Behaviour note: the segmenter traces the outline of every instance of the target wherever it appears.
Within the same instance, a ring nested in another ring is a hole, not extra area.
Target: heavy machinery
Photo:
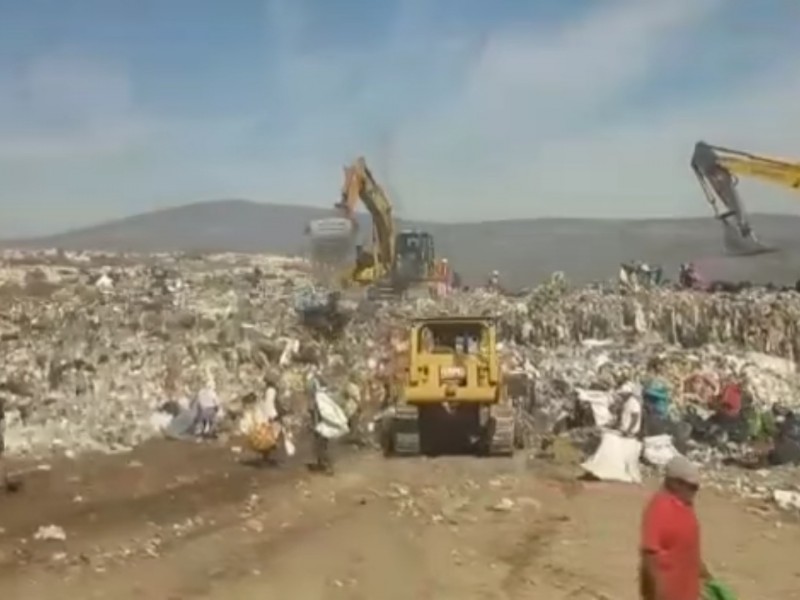
[[[724,242],[726,251],[734,255],[749,256],[773,252],[778,250],[762,243],[754,233],[737,190],[738,176],[749,176],[797,190],[800,189],[800,162],[795,162],[762,156],[709,144],[701,141],[696,144],[692,158],[691,165],[716,216],[723,225]]]
[[[347,269],[342,282],[347,285],[352,284],[388,287],[400,291],[419,283],[435,283],[443,277],[442,262],[436,260],[433,236],[428,232],[408,230],[397,232],[390,200],[369,169],[364,158],[360,157],[351,165],[344,168],[345,177],[340,200],[335,206],[341,216],[329,219],[322,219],[312,222],[308,229],[312,239],[312,246],[323,249],[317,254],[332,252],[334,247],[343,248],[355,239],[358,229],[358,223],[355,210],[359,201],[363,203],[371,217],[372,231],[371,247],[367,249],[357,245],[355,265]]]
[[[415,320],[409,329],[405,352],[404,368],[390,397],[390,406],[382,423],[382,444],[387,455],[433,454],[455,452],[488,455],[512,455],[519,442],[516,413],[508,396],[496,348],[496,327],[493,319],[482,317],[441,317]]]

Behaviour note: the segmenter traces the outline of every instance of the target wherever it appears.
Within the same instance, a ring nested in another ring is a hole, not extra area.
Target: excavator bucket
[[[754,233],[741,198],[737,190],[738,176],[749,176],[795,189],[800,189],[800,164],[780,159],[770,158],[719,146],[713,146],[701,141],[696,143],[691,161],[691,165],[707,199],[723,228],[723,245],[727,254],[735,256],[750,256],[778,252],[778,248],[764,245]]]
[[[313,220],[308,225],[308,233],[311,238],[312,242],[327,243],[349,242],[354,239],[356,232],[356,228],[354,222],[348,218],[344,217],[330,217]]]
[[[354,246],[357,232],[354,222],[347,218],[336,217],[313,220],[308,224],[307,233],[309,237],[312,262],[324,264],[340,265],[350,261]]]
[[[742,235],[741,230],[734,224],[721,220],[723,231],[723,241],[725,252],[730,255],[735,256],[753,256],[777,252],[777,248],[768,246],[759,241],[754,234],[746,235]]]

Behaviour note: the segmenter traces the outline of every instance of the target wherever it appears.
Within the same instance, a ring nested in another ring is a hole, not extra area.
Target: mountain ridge
[[[614,276],[620,262],[636,259],[662,264],[671,272],[680,262],[697,261],[714,277],[763,281],[792,282],[800,276],[800,215],[752,215],[755,229],[764,240],[783,249],[779,254],[748,258],[732,258],[723,255],[720,226],[710,217],[655,219],[576,219],[555,217],[448,223],[399,219],[400,228],[424,228],[434,234],[439,254],[448,256],[469,281],[478,282],[495,267],[514,285],[526,285],[560,269],[574,281],[590,281]],[[84,249],[149,252],[160,251],[227,251],[301,254],[305,251],[304,228],[309,220],[332,215],[334,211],[322,207],[267,204],[234,198],[226,200],[211,200],[151,211],[46,236],[1,240],[2,247]],[[359,213],[362,231],[369,231],[369,216]]]

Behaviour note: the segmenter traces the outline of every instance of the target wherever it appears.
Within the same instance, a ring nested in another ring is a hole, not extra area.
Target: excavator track
[[[514,454],[516,442],[515,427],[516,429],[516,414],[512,406],[494,406],[491,411],[491,419],[492,425],[490,431],[490,436],[488,447],[488,454],[491,456],[510,456]]]

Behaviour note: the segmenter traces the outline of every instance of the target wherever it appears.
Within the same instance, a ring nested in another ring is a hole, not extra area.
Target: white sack
[[[640,483],[642,478],[639,466],[639,460],[642,448],[642,444],[638,440],[621,436],[617,431],[605,431],[602,436],[601,443],[594,455],[584,462],[581,466],[584,470],[600,480],[609,481],[616,481],[630,483]]]
[[[288,457],[294,456],[296,452],[296,447],[294,443],[292,434],[288,431],[284,429],[283,432],[283,437],[284,449]]]
[[[604,427],[611,424],[613,417],[610,408],[613,401],[613,396],[611,392],[595,390],[576,389],[578,400],[589,404],[593,413],[595,424],[599,427]]]
[[[349,432],[348,419],[345,413],[342,409],[326,392],[320,390],[315,393],[315,401],[320,417],[320,422],[315,426],[315,431],[324,437],[330,439],[340,438]]]
[[[678,455],[679,453],[673,444],[672,437],[668,434],[644,437],[643,454],[644,459],[650,464],[656,466],[665,466],[673,457]]]

